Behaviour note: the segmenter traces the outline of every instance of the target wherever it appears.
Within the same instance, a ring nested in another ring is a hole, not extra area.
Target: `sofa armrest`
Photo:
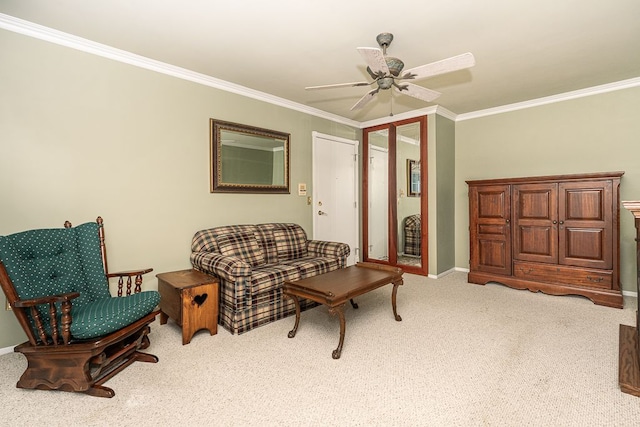
[[[206,252],[203,251],[199,252],[192,252],[191,257],[191,263],[194,268],[213,275],[231,282],[236,282],[239,277],[246,277],[250,278],[252,274],[252,268],[250,264],[234,257],[224,256],[218,253]]]
[[[349,245],[345,243],[324,241],[314,240],[309,240],[307,246],[307,250],[311,256],[320,256],[341,258],[346,259],[350,253],[350,249]]]

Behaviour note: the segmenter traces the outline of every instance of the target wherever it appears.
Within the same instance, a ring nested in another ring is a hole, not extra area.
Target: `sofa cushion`
[[[295,266],[298,270],[300,275],[300,279],[304,279],[310,277],[330,272],[336,270],[340,267],[339,259],[335,258],[311,256],[283,262],[283,265]]]
[[[274,229],[273,233],[278,254],[279,260],[284,261],[305,257],[307,254],[307,241],[305,232],[300,226],[294,225],[291,225],[280,228]]]
[[[299,269],[295,266],[279,264],[277,265],[272,265],[264,266],[254,270],[251,279],[251,292],[254,297],[259,293],[271,291],[276,288],[281,288],[284,282],[285,281],[300,280]]]
[[[209,252],[218,252],[219,250],[217,241],[217,237],[229,234],[244,233],[250,233],[256,231],[255,225],[245,224],[233,225],[222,226],[198,231],[195,234],[192,241],[192,252],[198,252],[202,251]]]
[[[266,224],[262,226],[258,226],[255,233],[257,238],[261,243],[265,254],[265,262],[268,264],[274,264],[278,263],[278,254],[275,242],[273,231],[273,227],[268,227],[270,225]]]
[[[262,265],[266,263],[264,252],[256,237],[253,232],[246,232],[242,233],[238,233],[221,235],[217,237],[217,241],[220,252],[223,255],[238,258],[248,263],[253,267]]]

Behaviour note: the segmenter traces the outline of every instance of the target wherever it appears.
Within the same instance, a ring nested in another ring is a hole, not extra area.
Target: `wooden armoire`
[[[496,282],[515,288],[556,295],[582,295],[601,305],[622,308],[623,302],[619,279],[619,188],[622,172],[567,175],[468,181],[470,218],[470,270],[467,281],[478,284]]]

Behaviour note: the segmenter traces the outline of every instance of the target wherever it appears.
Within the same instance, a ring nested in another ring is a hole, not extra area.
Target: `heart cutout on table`
[[[204,302],[205,302],[208,296],[207,292],[203,294],[194,296],[193,299],[192,304],[197,304],[199,308]]]

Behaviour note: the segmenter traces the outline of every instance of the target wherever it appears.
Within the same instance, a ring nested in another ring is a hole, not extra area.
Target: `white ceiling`
[[[102,0],[0,0],[0,12],[57,30],[180,67],[359,122],[365,122],[388,116],[392,107],[394,115],[438,104],[457,115],[565,93],[640,77],[640,0],[398,0],[390,1],[368,0],[241,0],[231,1],[201,0]],[[403,60],[407,69],[471,51],[476,57],[476,67],[415,82],[443,93],[432,105],[403,95],[394,95],[391,106],[391,91],[384,91],[362,110],[351,112],[350,107],[370,88],[362,87],[304,91],[306,86],[369,80],[364,62],[355,47],[377,47],[376,34],[383,32],[393,32],[394,39],[387,53]]]

